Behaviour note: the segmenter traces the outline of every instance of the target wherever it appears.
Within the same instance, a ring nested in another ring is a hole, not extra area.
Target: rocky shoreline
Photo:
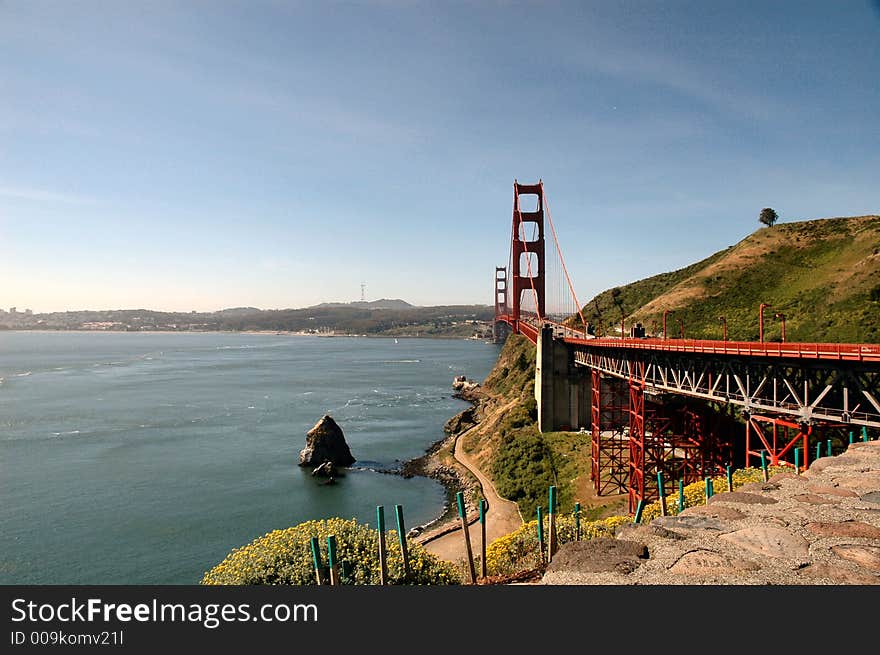
[[[476,507],[472,500],[479,490],[479,483],[464,467],[453,461],[451,466],[443,461],[443,453],[452,451],[458,436],[479,422],[478,413],[485,396],[478,383],[466,382],[463,386],[458,379],[453,384],[453,397],[470,402],[470,406],[449,419],[444,425],[445,437],[431,444],[423,455],[403,462],[399,467],[387,472],[407,478],[415,476],[427,477],[436,481],[443,486],[445,493],[444,509],[439,516],[425,524],[413,528],[407,533],[411,537],[434,537],[458,527],[457,518],[456,493],[464,492],[467,512],[475,511]]]

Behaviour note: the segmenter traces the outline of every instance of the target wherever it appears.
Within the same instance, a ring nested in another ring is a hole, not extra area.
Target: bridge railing
[[[720,355],[782,358],[849,361],[880,362],[880,345],[872,344],[767,342],[751,342],[706,340],[639,338],[620,338],[606,337],[589,339],[565,336],[565,340],[571,343],[589,347],[607,347]]]

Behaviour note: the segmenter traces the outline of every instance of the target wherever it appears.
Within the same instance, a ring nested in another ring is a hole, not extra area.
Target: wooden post
[[[377,523],[379,543],[378,546],[378,553],[380,564],[380,585],[387,585],[387,557],[385,535],[385,525],[384,506],[377,506]]]
[[[679,479],[678,484],[678,510],[680,514],[685,508],[684,479]]]
[[[658,490],[661,516],[667,516],[667,510],[663,477],[662,471],[658,471],[657,474]]]
[[[543,565],[545,561],[544,556],[544,545],[543,522],[542,509],[539,505],[536,512],[537,514],[537,529],[539,546],[540,560],[540,564]]]
[[[462,492],[457,492],[456,497],[462,530],[463,532],[469,569],[472,584],[476,584],[477,579],[475,569],[465,509],[464,497]]]
[[[766,451],[762,450],[761,453],[762,478],[765,483],[769,481],[769,473],[767,465],[766,456]]]
[[[486,535],[486,514],[488,510],[488,502],[484,499],[480,499],[480,514],[481,536],[481,577],[487,577],[487,569],[486,552],[487,548]]]
[[[549,514],[549,523],[548,528],[549,532],[548,539],[548,563],[551,561],[557,549],[556,520],[556,486],[549,486],[549,504],[548,508]]]
[[[408,578],[410,573],[408,549],[406,537],[402,505],[395,505],[396,520],[397,524],[399,541],[401,550],[403,565],[403,572],[404,578]]]
[[[726,473],[728,488],[728,492],[732,492],[733,490],[732,468],[729,464],[726,468]]]
[[[317,585],[322,585],[322,578],[321,574],[322,564],[318,537],[312,537],[310,540]]]
[[[575,531],[576,541],[580,541],[581,537],[581,530],[580,519],[581,507],[579,502],[575,502]]]
[[[327,537],[328,549],[328,557],[330,584],[331,586],[335,586],[339,585],[339,577],[337,557],[336,538],[333,534]]]

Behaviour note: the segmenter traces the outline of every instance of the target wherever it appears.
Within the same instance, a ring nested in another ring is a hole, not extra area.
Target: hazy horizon
[[[491,307],[491,303],[446,303],[435,305],[418,305],[399,298],[380,298],[375,300],[331,301],[325,301],[312,305],[297,307],[257,307],[252,305],[226,306],[214,309],[200,310],[182,309],[184,310],[158,308],[141,306],[137,307],[112,307],[95,308],[85,307],[55,310],[37,311],[28,306],[14,306],[18,313],[22,313],[27,310],[31,310],[34,315],[58,313],[128,311],[147,311],[163,313],[215,313],[225,311],[250,309],[261,311],[280,311],[308,309],[327,304],[332,305],[351,305],[363,302],[368,303],[386,301],[400,301],[405,302],[414,308],[424,308],[450,306],[465,307],[471,306],[480,307]],[[10,307],[0,307],[0,311],[9,311]]]

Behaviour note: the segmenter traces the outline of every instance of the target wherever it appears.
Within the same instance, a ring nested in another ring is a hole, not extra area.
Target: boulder
[[[356,460],[352,455],[341,429],[330,415],[324,415],[307,434],[306,446],[300,453],[299,466],[316,466],[323,465],[327,460],[336,466],[345,467],[351,466]]]

